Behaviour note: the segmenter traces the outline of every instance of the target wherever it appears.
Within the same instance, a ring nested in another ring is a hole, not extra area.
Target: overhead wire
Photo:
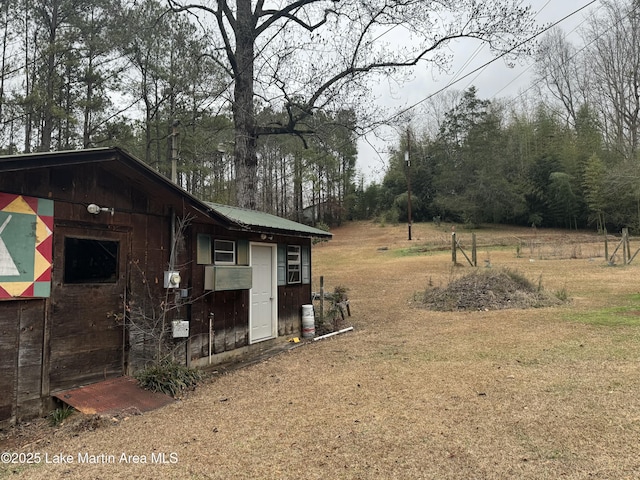
[[[529,65],[524,69],[515,77],[490,97],[494,100],[498,95],[509,87],[532,68],[533,65]],[[585,18],[577,25],[571,30],[564,35],[564,39],[565,39],[582,26],[589,18]],[[588,46],[593,43],[593,39],[592,41],[582,47],[578,50],[570,57],[569,57],[568,61],[572,60]],[[516,96],[515,101],[519,98],[525,93],[532,89],[536,85],[531,85],[523,92]],[[596,13],[591,13],[592,18]],[[550,0],[546,3],[548,4]]]
[[[485,44],[483,42],[476,50],[468,60],[462,66],[459,71],[459,73],[454,76],[455,80],[469,64],[477,55],[480,50],[484,48]],[[480,71],[469,81],[463,90],[465,90],[470,87],[475,80],[483,73],[489,65],[485,65],[487,66],[482,67]],[[552,0],[548,0],[540,9],[536,14],[537,17],[549,4]],[[519,78],[524,72],[523,72],[515,78]],[[453,83],[450,81],[449,86]],[[510,82],[508,85],[512,83]]]
[[[524,40],[513,47],[481,65],[468,73],[447,83],[447,85],[430,94],[418,101],[398,111],[387,119],[386,123],[391,123],[399,119],[423,103],[438,95],[452,86],[473,75],[477,74],[474,78],[470,80],[469,85],[490,65],[508,55],[518,48],[534,40],[545,33],[559,25],[580,12],[598,2],[600,0],[593,0],[578,8],[552,23],[540,31]],[[379,128],[380,124],[365,130],[358,135],[358,139],[364,139],[369,145],[373,147],[370,141],[365,137]],[[477,56],[478,48],[460,69],[460,72]],[[538,12],[539,13],[544,10],[549,4],[551,0],[547,1]],[[381,161],[382,159],[381,152],[373,148]],[[515,79],[494,95],[495,96],[509,86]],[[527,67],[517,78],[521,76],[531,67]],[[525,92],[529,91],[533,87],[529,87]]]
[[[583,6],[566,15],[557,21],[552,23],[540,31],[515,45],[510,49],[490,60],[454,81],[439,89],[435,92],[404,108],[388,119],[391,121],[404,115],[419,105],[448,89],[452,85],[458,83],[463,80],[486,68],[489,65],[510,54],[517,49],[536,39],[540,36],[578,13],[583,10],[598,2],[600,0],[593,0]]]

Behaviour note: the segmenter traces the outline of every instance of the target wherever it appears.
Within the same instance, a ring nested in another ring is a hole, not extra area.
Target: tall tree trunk
[[[83,116],[83,145],[85,149],[91,146],[91,138],[93,130],[93,117],[94,87],[96,83],[96,73],[94,70],[94,52],[89,51],[87,55],[88,63],[85,74],[86,89],[85,94],[86,95]],[[93,45],[93,42],[88,42],[92,45]],[[93,23],[93,15],[92,17],[92,25]]]
[[[7,1],[4,6],[5,6],[3,13],[4,22],[4,26],[2,44],[2,55],[0,69],[0,121],[2,121],[2,118],[4,99],[5,80],[7,57],[8,36],[9,28],[9,2]]]
[[[51,149],[53,126],[54,128],[54,116],[53,112],[54,108],[55,79],[57,40],[58,19],[60,3],[54,0],[51,5],[51,14],[49,28],[48,48],[46,65],[47,75],[45,81],[45,96],[42,115],[43,117],[40,146],[40,151],[50,151]]]
[[[35,79],[35,62],[31,63],[29,56],[29,48],[30,44],[29,33],[30,32],[29,28],[30,24],[29,15],[30,6],[28,2],[25,7],[24,21],[25,23],[24,36],[25,44],[24,48],[25,88],[25,99],[27,99],[25,106],[25,120],[24,124],[25,128],[24,139],[24,153],[31,153],[31,142],[33,127],[33,106],[32,101],[28,100],[33,88],[33,82]]]
[[[302,192],[302,172],[303,168],[302,164],[302,160],[299,155],[294,155],[294,208],[296,217],[296,221],[301,222],[303,218],[303,207]]]
[[[233,110],[234,118],[236,185],[236,201],[238,206],[250,209],[255,209],[257,205],[257,153],[256,149],[257,143],[254,108],[254,67],[255,21],[251,9],[251,0],[237,0],[236,56],[237,60]]]

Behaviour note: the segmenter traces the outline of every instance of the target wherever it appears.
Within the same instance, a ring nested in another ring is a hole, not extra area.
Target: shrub
[[[56,426],[60,425],[70,416],[74,413],[74,409],[68,405],[64,405],[63,407],[56,409],[49,414],[48,419],[49,417],[49,422],[52,426]]]
[[[173,361],[163,361],[137,373],[135,377],[145,389],[156,392],[161,392],[177,398],[186,391],[194,389],[203,377],[202,372],[194,368],[190,368]]]
[[[393,207],[381,213],[380,213],[376,219],[382,228],[388,224],[395,225],[399,223],[400,212],[397,208]]]
[[[315,225],[316,228],[328,232],[330,232],[330,226],[323,222],[320,222]],[[328,238],[319,238],[315,237],[312,241],[313,245],[323,242],[328,242]]]
[[[343,326],[345,313],[343,306],[339,305],[342,302],[344,302],[349,299],[347,293],[349,290],[346,286],[339,285],[334,288],[334,293],[325,295],[325,306],[324,317],[320,319],[320,309],[315,310],[317,315],[316,322],[316,334],[321,335],[339,330]]]

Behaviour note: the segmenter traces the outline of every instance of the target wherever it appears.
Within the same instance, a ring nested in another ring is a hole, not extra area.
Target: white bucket
[[[313,305],[309,304],[310,305],[302,305],[302,338],[313,338],[315,335],[315,321],[313,309]]]

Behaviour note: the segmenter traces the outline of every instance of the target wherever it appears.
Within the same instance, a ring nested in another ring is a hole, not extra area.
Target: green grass
[[[389,251],[398,257],[441,254],[444,252],[451,252],[451,244],[437,243],[429,243],[411,246],[407,248],[389,249]],[[513,250],[515,245],[508,245],[497,244],[493,245],[478,245],[476,250],[477,254],[477,261],[479,266],[483,266],[489,252],[500,252]],[[468,245],[463,245],[463,250],[470,259],[472,255],[472,248],[470,244]],[[468,264],[462,252],[458,250],[457,255],[458,261]],[[514,252],[514,257],[518,256]],[[522,257],[525,255],[519,255]]]
[[[436,254],[440,254],[447,249],[437,247],[419,246],[413,246],[408,248],[394,249],[387,250],[386,252],[390,252],[394,257],[423,256],[426,256]]]
[[[58,408],[49,414],[49,421],[50,425],[55,426],[61,425],[64,421],[74,413],[75,409],[67,405],[65,405],[59,408]]]
[[[628,296],[621,301],[622,305],[579,313],[574,313],[566,315],[566,319],[596,326],[608,326],[613,327],[622,326],[633,327],[640,326],[640,293]]]

